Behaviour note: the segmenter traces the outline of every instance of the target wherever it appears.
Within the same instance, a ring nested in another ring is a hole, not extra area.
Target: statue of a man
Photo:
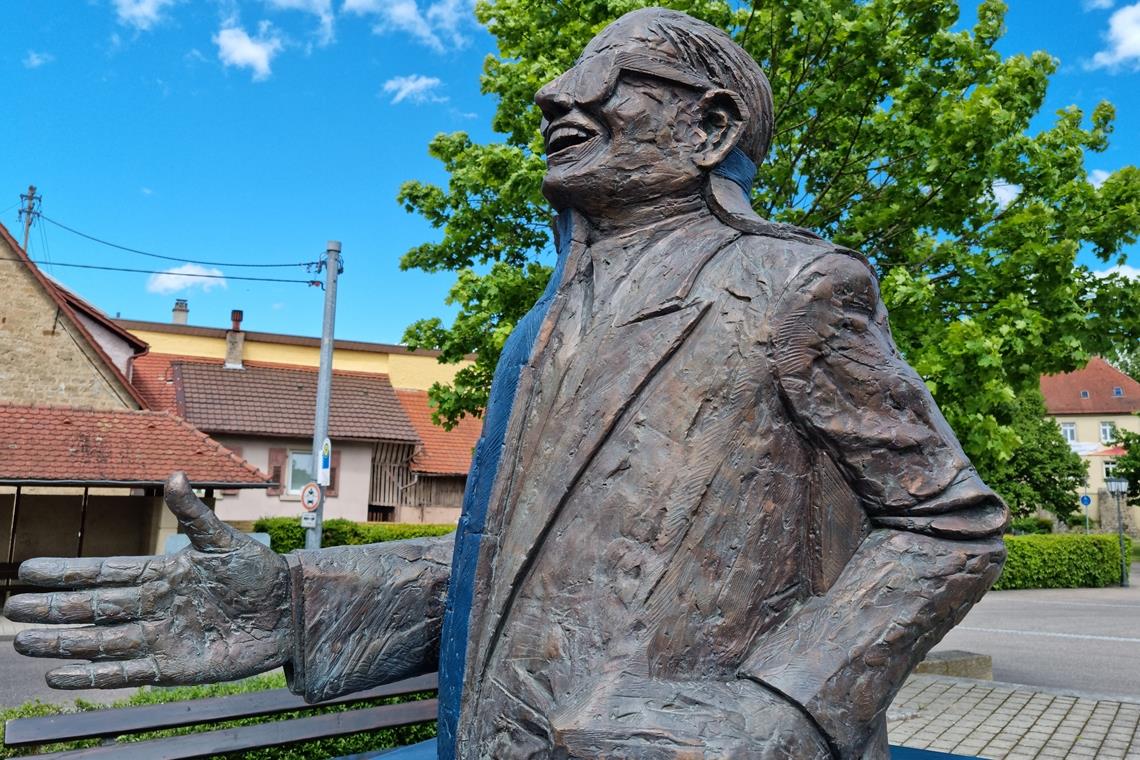
[[[924,385],[894,347],[874,274],[862,258],[799,229],[763,221],[748,206],[749,187],[774,130],[770,87],[754,61],[719,30],[677,12],[651,8],[623,16],[591,41],[574,68],[538,92],[549,164],[542,190],[557,210],[558,263],[547,291],[510,336],[499,363],[456,537],[276,555],[230,530],[193,496],[184,478],[172,477],[166,495],[194,547],[169,557],[29,561],[22,579],[77,591],[14,597],[6,613],[17,620],[96,623],[91,628],[21,632],[15,646],[28,655],[93,659],[51,672],[48,682],[63,688],[204,682],[237,677],[284,665],[293,689],[314,701],[440,668],[441,678],[439,758],[887,757],[884,713],[909,671],[984,593],[1001,569],[1006,508],[976,475]]]

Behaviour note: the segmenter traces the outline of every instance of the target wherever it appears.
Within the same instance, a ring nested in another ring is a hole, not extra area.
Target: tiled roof
[[[450,432],[432,423],[428,395],[426,391],[407,389],[396,389],[396,393],[405,411],[423,442],[423,447],[417,451],[412,463],[412,470],[426,474],[449,475],[468,474],[474,447],[481,433],[482,420],[466,416]]]
[[[221,364],[196,361],[172,361],[178,407],[187,420],[206,432],[281,437],[312,437],[317,383],[316,369],[246,364],[245,369],[226,369]],[[406,418],[386,374],[334,372],[328,437],[343,440],[381,440],[419,444],[419,437]]]
[[[185,470],[191,483],[198,487],[217,486],[260,488],[269,485],[266,476],[232,452],[179,418],[164,412],[123,410],[93,410],[62,407],[36,407],[0,405],[0,430],[5,431],[0,446],[0,483],[49,483],[58,484],[158,486],[175,470]]]
[[[1100,357],[1093,357],[1085,368],[1073,372],[1041,377],[1040,386],[1049,414],[1128,414],[1140,411],[1140,383],[1114,367]],[[1114,396],[1114,388],[1120,388],[1123,395]],[[1088,398],[1082,398],[1082,391],[1087,391]]]
[[[148,353],[134,357],[131,367],[131,381],[150,409],[179,414],[174,383],[172,361],[193,358],[176,355]]]
[[[0,224],[0,238],[12,252],[16,259],[23,263],[36,281],[41,285],[47,295],[55,304],[59,314],[64,315],[74,328],[97,355],[110,375],[120,384],[124,391],[130,395],[132,401],[141,407],[145,407],[145,401],[119,369],[79,318],[68,299],[64,297],[60,289],[47,278],[31,260],[3,224]]]

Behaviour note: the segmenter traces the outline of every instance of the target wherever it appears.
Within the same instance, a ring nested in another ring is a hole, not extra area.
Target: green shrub
[[[3,736],[3,721],[14,718],[46,716],[111,708],[179,702],[200,698],[223,696],[285,687],[284,675],[270,674],[233,682],[203,686],[168,688],[145,688],[130,697],[107,706],[76,700],[74,708],[43,704],[37,701],[0,711],[0,742]],[[244,760],[316,760],[417,743],[433,737],[436,732],[434,721],[415,725],[370,731],[340,737],[315,740],[289,746],[260,749],[224,756]],[[343,711],[360,707],[417,700],[431,696],[425,693],[400,697],[373,700],[352,706],[341,705],[303,710],[265,717],[253,718],[139,734],[123,740],[138,741],[262,723],[296,717]],[[26,748],[0,748],[0,758],[6,758],[98,746],[99,740],[92,739]]]
[[[1063,534],[1004,536],[1008,555],[1002,574],[993,588],[998,590],[1019,589],[1100,587],[1120,584],[1120,550],[1117,536],[1110,534]],[[1131,553],[1130,540],[1126,539],[1126,553]]]
[[[1053,532],[1053,524],[1049,519],[1035,516],[1027,516],[1012,518],[1010,525],[1010,532],[1016,535],[1035,534],[1048,534]]]
[[[322,546],[360,545],[413,538],[445,535],[455,530],[455,525],[437,524],[382,523],[359,523],[335,517],[324,522],[322,534]],[[296,517],[270,517],[257,520],[253,531],[269,533],[272,547],[277,553],[287,553],[304,547],[305,533]]]

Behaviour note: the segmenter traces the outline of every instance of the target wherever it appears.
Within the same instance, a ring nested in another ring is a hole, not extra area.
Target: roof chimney
[[[226,354],[224,368],[231,369],[243,369],[244,334],[241,330],[241,325],[243,318],[243,310],[231,310],[231,327],[226,336]]]
[[[176,299],[172,312],[172,323],[184,325],[188,323],[188,301],[185,299]]]

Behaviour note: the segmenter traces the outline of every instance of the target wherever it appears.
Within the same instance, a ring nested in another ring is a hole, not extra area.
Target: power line
[[[318,262],[303,262],[268,264],[264,263],[238,263],[200,260],[168,256],[133,248],[108,241],[78,230],[48,217],[41,212],[36,212],[38,217],[60,228],[91,241],[113,248],[127,252],[162,260],[196,264],[208,266],[218,266],[252,268],[279,268],[302,267],[311,268],[318,265]],[[230,279],[240,279],[235,277]]]
[[[304,284],[319,287],[323,284],[318,280],[311,280],[261,277],[239,276],[221,274],[189,273],[95,265],[71,263],[48,261],[37,261],[29,259],[31,263],[38,265],[130,273],[165,275],[180,277],[188,277],[245,281],[288,283]],[[18,258],[0,257],[3,260],[24,263]]]

